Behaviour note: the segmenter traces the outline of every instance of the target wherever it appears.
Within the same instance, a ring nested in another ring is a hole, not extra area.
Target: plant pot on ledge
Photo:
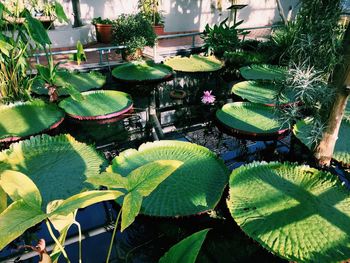
[[[96,33],[97,41],[103,43],[107,43],[105,44],[111,43],[112,29],[112,24],[95,24]]]
[[[163,35],[165,34],[164,31],[164,25],[162,24],[158,24],[160,25],[153,25],[153,29],[155,33],[155,34],[159,36],[159,35]]]

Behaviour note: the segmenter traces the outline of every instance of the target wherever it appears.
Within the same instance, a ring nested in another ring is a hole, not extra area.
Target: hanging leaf
[[[10,56],[9,51],[13,49],[13,46],[5,41],[4,40],[0,40],[0,49],[1,53],[5,54],[8,58]]]
[[[54,5],[55,7],[55,11],[57,18],[58,19],[60,23],[64,22],[68,23],[69,21],[68,17],[67,17],[61,4],[57,1],[56,0]]]
[[[46,45],[50,45],[51,43],[50,39],[47,33],[47,32],[40,21],[32,17],[29,11],[28,10],[25,12],[25,16],[26,20],[25,24],[30,35],[35,42],[39,44],[45,49]]]
[[[133,192],[128,193],[124,198],[122,206],[122,213],[121,228],[121,232],[123,231],[134,222],[136,217],[139,213],[141,208],[143,198],[137,191],[133,191]]]
[[[22,173],[16,171],[6,170],[1,172],[0,173],[0,185],[4,191],[8,194],[12,201],[17,201],[21,199],[29,205],[40,209],[42,201],[41,195],[38,189],[32,180],[28,177]]]
[[[66,215],[73,212],[78,209],[86,207],[99,202],[110,200],[114,200],[121,196],[123,193],[119,191],[109,190],[110,191],[105,191],[91,190],[93,191],[89,191],[77,194],[64,200],[61,204],[59,204],[53,212],[51,212],[50,216],[55,214]]]
[[[40,208],[35,209],[34,207],[29,205],[23,200],[20,200],[13,203],[5,210],[0,214],[0,251],[8,244],[16,238],[22,234],[29,228],[39,223],[46,218],[46,214],[42,212]]]
[[[161,259],[160,257],[159,263],[193,263],[195,262],[207,234],[210,229],[205,229],[195,233],[184,239],[169,249]]]

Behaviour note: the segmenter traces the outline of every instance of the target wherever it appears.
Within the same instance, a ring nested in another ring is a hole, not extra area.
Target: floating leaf
[[[173,74],[172,68],[166,65],[162,64],[157,64],[152,61],[149,60],[145,61],[136,61],[127,63],[123,65],[117,67],[113,69],[112,74],[115,78],[123,81],[134,82],[157,81],[166,80],[164,79],[170,78]]]
[[[189,57],[184,57],[178,56],[171,58],[167,59],[164,63],[164,64],[169,66],[175,70],[175,71],[186,72],[210,72],[219,70],[223,67],[223,63],[215,57],[213,56],[207,56],[209,57],[198,55],[193,55]]]
[[[258,65],[253,65],[240,68],[240,72],[243,78],[247,80],[283,80],[285,77],[287,73],[287,68],[271,65],[265,64],[262,64]]]
[[[71,98],[67,98],[63,100],[59,103],[59,106],[66,111],[66,112],[70,117],[82,120],[105,119],[115,117],[127,112],[132,109],[133,103],[129,94],[123,92],[110,90],[103,90],[99,91],[91,91],[82,93],[83,100],[77,101]]]
[[[56,127],[63,121],[64,113],[54,104],[49,104],[39,100],[33,100],[35,101],[19,102],[12,104],[0,106],[0,141],[13,141],[48,130]]]
[[[46,135],[32,137],[28,140],[23,141],[11,145],[9,149],[0,152],[0,173],[6,170],[14,170],[25,174],[32,180],[40,191],[43,201],[43,210],[45,210],[48,203],[55,200],[65,199],[86,189],[91,188],[91,186],[83,182],[89,177],[99,174],[101,167],[105,162],[104,158],[96,152],[94,148],[83,143],[77,142],[74,138],[69,135],[61,135],[53,137]]]
[[[295,102],[295,96],[291,93],[285,93],[281,92],[282,87],[273,83],[269,83],[253,81],[244,81],[233,85],[232,89],[232,93],[233,93],[250,102],[263,104],[272,105],[276,104],[277,100],[277,96],[279,96],[279,103],[286,104]]]
[[[268,136],[276,134],[282,134],[288,129],[287,125],[283,125],[275,111],[273,107],[267,106],[261,104],[246,102],[235,102],[226,104],[221,109],[216,112],[216,117],[225,128],[235,133],[242,134],[258,136]]]
[[[195,262],[207,234],[210,229],[205,229],[195,233],[184,239],[172,247],[170,249],[159,261],[159,263],[193,263]]]
[[[190,215],[203,212],[214,208],[221,197],[224,188],[227,182],[228,170],[222,161],[218,159],[214,153],[203,147],[191,143],[176,141],[160,141],[141,145],[139,150],[130,149],[123,152],[113,160],[112,165],[106,170],[109,172],[114,172],[126,177],[134,170],[146,164],[161,160],[176,160],[184,163],[178,168],[155,189],[149,196],[144,198],[141,209],[141,213],[149,215],[160,216],[167,216]],[[145,194],[152,189],[142,188]]]
[[[106,76],[97,71],[93,71],[86,73],[83,72],[79,73],[60,70],[56,73],[56,77],[55,84],[59,87],[65,86],[68,84],[72,85],[75,89],[81,92],[86,91],[93,89],[99,89],[105,84],[106,80]],[[46,84],[41,82],[37,80],[33,84],[31,90],[35,93],[41,95],[48,95],[48,90],[43,86]],[[70,95],[64,90],[58,89],[58,96],[65,96]]]
[[[346,262],[350,256],[350,238],[349,234],[350,228],[350,194],[348,189],[342,185],[337,176],[310,167],[287,163],[253,163],[241,167],[233,171],[230,178],[230,195],[227,204],[232,216],[244,232],[270,251],[290,261],[297,262]]]

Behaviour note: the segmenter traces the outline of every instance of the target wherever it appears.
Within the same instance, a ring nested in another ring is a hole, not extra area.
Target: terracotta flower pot
[[[153,25],[153,29],[156,35],[162,35],[166,34],[164,32],[164,25]]]
[[[112,33],[112,25],[110,24],[95,24],[96,32],[97,41],[103,43],[107,43],[105,44],[111,43]]]

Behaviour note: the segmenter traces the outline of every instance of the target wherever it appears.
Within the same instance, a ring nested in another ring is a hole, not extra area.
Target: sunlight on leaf
[[[134,221],[136,217],[139,213],[141,208],[142,202],[143,197],[136,191],[127,194],[124,198],[122,209],[121,231],[121,232],[134,222]]]
[[[41,195],[37,187],[31,179],[24,174],[20,172],[8,170],[4,170],[0,175],[0,184],[3,189],[10,197],[13,201],[17,201],[23,199],[24,202],[31,206],[36,207],[40,209],[42,201]]]
[[[204,229],[189,236],[173,246],[170,249],[159,261],[159,263],[193,263],[195,262],[207,234],[210,229]]]

